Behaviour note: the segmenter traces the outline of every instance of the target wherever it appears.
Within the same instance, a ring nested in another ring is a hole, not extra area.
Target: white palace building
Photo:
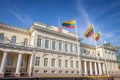
[[[76,34],[70,32],[64,29],[63,28],[62,32],[58,32],[58,27],[53,26],[45,24],[39,22],[35,22],[29,29],[24,29],[0,23],[0,77],[26,77],[24,76],[33,77],[45,77],[49,76],[53,77],[56,76],[60,77],[64,77],[69,76],[67,77],[74,76],[72,77],[79,76],[96,76],[101,75],[99,76],[106,75],[114,75],[119,73],[118,66],[115,54],[116,54],[116,48],[112,45],[109,43],[103,45],[97,46],[97,51],[95,47],[96,46],[94,46],[87,44],[81,42],[82,38],[79,38],[81,37],[77,35],[78,41],[78,43],[76,43]],[[104,51],[103,49],[104,46]]]

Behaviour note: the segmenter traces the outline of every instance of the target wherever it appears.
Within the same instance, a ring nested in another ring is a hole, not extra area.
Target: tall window
[[[24,39],[24,41],[23,45],[26,46],[27,46],[28,40],[26,39]]]
[[[62,50],[62,44],[63,43],[59,42],[59,50]]]
[[[45,48],[49,48],[49,40],[46,39],[45,42]]]
[[[68,60],[65,60],[65,67],[68,67]]]
[[[13,36],[11,42],[12,43],[14,43],[15,45],[16,41],[16,36]]]
[[[40,57],[36,57],[35,65],[38,66],[40,65]]]
[[[52,59],[52,67],[55,67],[55,59]]]
[[[58,63],[60,64],[57,66],[62,67],[62,60],[60,58]]]
[[[8,57],[8,66],[12,66],[13,62],[13,57]]]
[[[24,66],[25,62],[25,58],[22,58],[21,66]]]
[[[83,50],[84,53],[86,53],[86,50]]]
[[[52,44],[52,49],[55,50],[55,45],[56,43],[53,39]]]
[[[48,58],[44,58],[44,66],[48,66]]]
[[[71,61],[71,68],[73,68],[73,61]]]
[[[0,33],[0,41],[3,41],[4,39],[4,34],[2,33]]]
[[[79,65],[77,60],[76,63],[76,68],[78,68],[78,64]]]
[[[39,36],[37,39],[37,47],[41,47],[41,38]]]
[[[73,52],[73,45],[71,43],[70,48],[71,52]]]
[[[67,43],[65,43],[65,51],[67,51]]]

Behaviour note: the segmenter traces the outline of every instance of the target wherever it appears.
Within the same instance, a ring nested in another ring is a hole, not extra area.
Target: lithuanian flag
[[[93,38],[97,41],[101,38],[101,33],[99,31]]]
[[[74,20],[70,20],[72,21],[64,22],[63,22],[62,26],[68,28],[76,28],[75,24],[76,26],[76,21]]]
[[[91,37],[94,33],[93,24],[92,24],[84,34],[84,36],[88,37],[87,38]]]

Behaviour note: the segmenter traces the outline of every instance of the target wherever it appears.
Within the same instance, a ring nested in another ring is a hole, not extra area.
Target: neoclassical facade
[[[26,77],[39,77],[56,76],[60,77],[73,76],[85,76],[89,75],[91,76],[104,75],[108,75],[119,74],[119,72],[115,54],[116,52],[116,48],[112,45],[108,43],[108,44],[101,45],[96,47],[91,45],[87,44],[81,42],[82,38],[80,38],[80,36],[70,32],[64,29],[60,32],[58,31],[58,27],[41,23],[40,22],[36,22],[28,29],[24,29],[12,26],[5,24],[0,23],[0,77]]]

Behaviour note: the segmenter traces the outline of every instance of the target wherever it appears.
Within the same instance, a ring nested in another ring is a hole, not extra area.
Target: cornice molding
[[[19,28],[14,26],[11,26],[6,24],[0,23],[0,28],[11,30],[20,32],[29,34],[28,30],[26,29]]]

